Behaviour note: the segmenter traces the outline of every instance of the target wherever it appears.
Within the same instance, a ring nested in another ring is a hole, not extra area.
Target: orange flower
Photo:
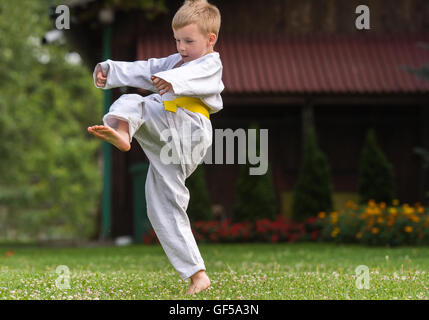
[[[411,226],[406,226],[404,229],[405,232],[410,233],[414,230],[413,229]]]
[[[378,234],[379,233],[379,229],[377,227],[373,227],[371,231],[373,235],[374,234]]]
[[[363,213],[359,215],[359,218],[364,220],[365,219],[367,218],[367,214],[365,213]]]
[[[326,213],[324,212],[319,212],[318,216],[321,220],[322,219],[326,217]]]
[[[414,215],[412,215],[411,217],[410,215],[410,220],[411,220],[416,223],[418,223],[420,219],[418,219],[420,218]]]
[[[360,239],[362,237],[362,233],[360,232],[358,232],[355,237],[358,239]]]
[[[345,205],[347,209],[348,208],[356,208],[356,204],[351,200],[348,200]]]
[[[334,224],[338,222],[338,216],[337,212],[333,211],[333,213],[332,211],[330,215],[331,217],[331,222]]]
[[[389,208],[389,212],[392,216],[396,216],[398,214],[397,209],[392,207],[393,208]]]

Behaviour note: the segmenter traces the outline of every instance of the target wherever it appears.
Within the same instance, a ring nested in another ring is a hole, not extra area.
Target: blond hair
[[[221,21],[221,16],[218,8],[210,3],[206,0],[186,0],[176,13],[172,21],[172,28],[175,30],[179,29],[193,23],[197,25],[201,33],[204,34],[214,33],[217,39],[219,32]]]

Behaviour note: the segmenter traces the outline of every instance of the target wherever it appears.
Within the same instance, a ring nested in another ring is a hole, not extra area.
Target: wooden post
[[[103,170],[103,183],[102,208],[101,231],[101,239],[108,239],[111,233],[111,145],[105,141],[103,144],[103,157],[104,161]],[[109,24],[104,26],[103,39],[103,60],[110,59],[111,55],[111,42],[112,28],[111,24]],[[104,90],[104,115],[108,112],[111,101],[111,90]]]

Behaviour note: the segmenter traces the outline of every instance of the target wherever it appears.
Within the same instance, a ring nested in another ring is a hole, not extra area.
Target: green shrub
[[[187,210],[187,213],[191,221],[206,221],[213,220],[213,214],[211,208],[211,203],[205,177],[205,172],[204,165],[200,164],[197,168],[186,181],[186,186],[188,187],[190,194],[190,199]]]
[[[374,130],[370,129],[367,134],[364,146],[362,152],[360,162],[358,181],[358,192],[360,200],[360,203],[365,203],[372,199],[377,202],[382,202],[391,203],[394,197],[394,175],[393,168],[377,144]]]
[[[319,149],[317,145],[316,132],[313,129],[309,130],[305,143],[303,155],[303,164],[300,171],[297,183],[294,188],[293,195],[292,216],[294,221],[301,221],[315,215],[319,212],[332,210],[332,188],[330,170],[324,154]]]
[[[236,186],[236,201],[233,210],[233,221],[243,222],[244,221],[254,221],[265,218],[273,220],[277,217],[277,211],[275,191],[273,183],[272,173],[269,165],[266,173],[262,175],[250,175],[248,170],[252,167],[247,161],[246,164],[240,166],[238,179]],[[260,150],[259,129],[257,124],[252,124],[249,129],[256,129],[256,150]]]

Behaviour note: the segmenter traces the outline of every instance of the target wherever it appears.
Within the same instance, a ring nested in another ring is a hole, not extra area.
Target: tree
[[[358,182],[358,191],[361,203],[366,203],[371,199],[377,202],[382,202],[391,203],[394,197],[394,175],[393,168],[377,144],[374,129],[370,129],[369,128],[361,155]]]
[[[333,209],[332,194],[332,187],[330,170],[325,156],[319,148],[317,144],[316,134],[313,128],[309,128],[304,144],[303,153],[303,162],[298,179],[293,191],[292,218],[296,221],[301,221],[309,217],[317,215],[321,211],[329,211]]]
[[[204,165],[200,164],[186,181],[186,184],[189,190],[190,194],[190,199],[189,204],[187,209],[187,213],[189,217],[192,221],[208,221],[213,220],[213,214],[211,208],[211,203],[207,186],[205,175]]]
[[[266,173],[262,175],[250,175],[249,171],[252,166],[247,161],[246,164],[240,166],[238,179],[236,186],[236,202],[233,209],[233,220],[238,222],[241,221],[255,221],[259,219],[265,218],[273,220],[276,218],[277,212],[276,200],[271,169],[269,165]],[[260,150],[259,129],[257,124],[251,124],[250,129],[256,129],[256,150]]]
[[[47,45],[42,47],[40,38],[52,27],[47,12],[47,1],[21,0],[19,6],[10,1],[0,1],[0,68],[2,76],[0,80],[0,147],[0,237],[60,238],[88,237],[93,234],[96,221],[95,217],[101,186],[101,177],[97,162],[97,154],[100,146],[100,142],[90,138],[86,130],[89,125],[101,119],[101,93],[94,87],[91,74],[82,65],[69,63],[65,56],[70,52],[67,46]]]

